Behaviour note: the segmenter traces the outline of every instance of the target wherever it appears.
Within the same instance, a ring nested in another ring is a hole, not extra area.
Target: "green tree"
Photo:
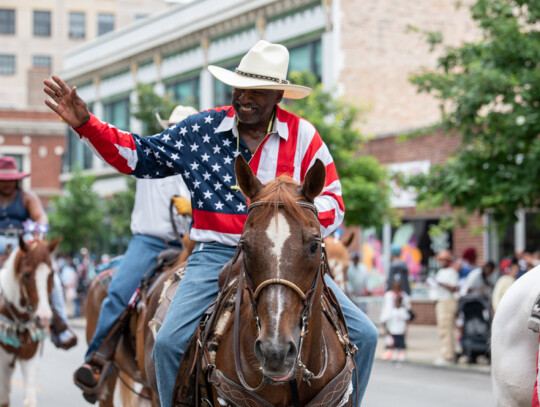
[[[94,250],[98,249],[99,241],[104,217],[99,196],[91,189],[96,177],[83,175],[81,169],[76,169],[73,173],[72,178],[66,183],[64,195],[60,196],[52,197],[52,211],[49,216],[50,220],[51,230],[50,234],[54,237],[60,235],[63,237],[61,244],[62,249],[66,252],[71,253],[78,252],[81,247],[86,247],[90,250]]]
[[[343,196],[346,208],[345,220],[348,225],[375,226],[381,226],[389,218],[394,218],[394,214],[390,207],[388,176],[386,169],[378,163],[374,157],[363,154],[362,147],[365,140],[355,127],[359,114],[359,109],[342,99],[338,99],[328,92],[324,91],[314,75],[307,73],[292,72],[290,76],[293,83],[298,83],[313,88],[313,93],[305,99],[287,101],[292,111],[309,121],[315,126],[333,156],[343,189]]]
[[[157,121],[156,118],[156,111],[164,120],[168,119],[172,111],[177,104],[171,100],[170,94],[163,97],[154,92],[152,84],[137,83],[138,104],[132,107],[133,112],[132,115],[143,123],[144,131],[144,135],[151,135],[163,132],[163,129]]]
[[[418,189],[418,201],[427,207],[437,207],[446,203],[457,209],[456,214],[491,213],[500,227],[514,221],[517,209],[538,207],[540,200],[540,39],[540,0],[477,0],[471,7],[471,14],[481,31],[481,39],[455,47],[446,47],[434,71],[425,69],[412,76],[411,81],[418,86],[419,91],[430,93],[440,100],[442,115],[441,125],[448,133],[461,136],[461,144],[444,165],[434,166],[429,173],[412,178],[408,183]],[[430,33],[428,40],[439,37]]]

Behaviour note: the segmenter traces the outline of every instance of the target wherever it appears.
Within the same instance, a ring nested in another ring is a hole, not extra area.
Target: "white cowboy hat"
[[[283,97],[293,99],[300,99],[306,97],[312,92],[311,88],[303,86],[290,84],[286,79],[289,62],[289,52],[285,46],[278,44],[274,44],[261,40],[254,45],[242,59],[239,65],[234,72],[228,70],[211,64],[208,68],[212,75],[222,82],[235,88],[244,89],[261,89],[284,90]]]
[[[196,109],[190,106],[179,105],[175,107],[168,120],[165,120],[161,118],[158,112],[156,112],[156,118],[161,126],[166,129],[172,125],[177,123],[183,120],[189,116],[198,113]]]

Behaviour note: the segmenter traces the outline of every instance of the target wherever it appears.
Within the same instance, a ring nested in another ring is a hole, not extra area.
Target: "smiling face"
[[[275,106],[283,99],[283,91],[279,90],[257,89],[242,89],[234,88],[232,96],[232,105],[236,112],[240,123],[245,124],[267,124],[269,121]]]

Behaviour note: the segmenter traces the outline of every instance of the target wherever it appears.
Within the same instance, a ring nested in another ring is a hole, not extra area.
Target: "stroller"
[[[484,297],[479,295],[467,295],[460,299],[458,305],[458,319],[461,323],[462,333],[460,341],[462,352],[456,355],[456,361],[462,356],[467,356],[468,364],[476,363],[477,357],[481,355],[486,356],[490,361],[490,334],[492,318],[492,310],[490,302]]]

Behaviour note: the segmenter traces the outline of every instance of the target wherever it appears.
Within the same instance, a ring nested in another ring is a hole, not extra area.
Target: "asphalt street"
[[[451,368],[436,367],[432,365],[409,362],[398,364],[376,359],[371,378],[362,406],[367,407],[388,407],[398,405],[402,407],[487,407],[496,406],[492,393],[489,372]],[[37,378],[37,397],[39,407],[68,407],[89,406],[82,397],[78,388],[73,385],[72,378],[73,372],[83,360],[86,347],[84,337],[84,324],[75,323],[74,327],[80,339],[79,344],[73,349],[66,351],[56,349],[49,340],[46,341]],[[12,381],[11,407],[23,406],[22,373],[17,369]]]

